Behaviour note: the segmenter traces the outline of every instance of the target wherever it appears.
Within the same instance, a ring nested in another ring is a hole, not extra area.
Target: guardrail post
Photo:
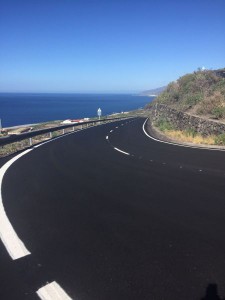
[[[73,125],[73,131],[75,131],[75,127]]]
[[[63,134],[65,134],[65,129],[63,129]]]
[[[29,146],[32,146],[32,138],[29,138]]]
[[[52,136],[52,132],[49,133],[49,137],[51,140]]]

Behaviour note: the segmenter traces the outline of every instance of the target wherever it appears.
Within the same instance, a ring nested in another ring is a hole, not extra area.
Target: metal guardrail
[[[21,141],[26,139],[30,139],[29,140],[30,147],[32,144],[32,137],[38,136],[43,134],[50,133],[50,139],[52,136],[52,132],[63,130],[63,135],[65,129],[73,127],[75,130],[75,127],[79,126],[83,126],[82,127],[86,125],[87,128],[89,124],[95,125],[93,124],[98,123],[120,120],[123,119],[127,119],[127,117],[122,117],[124,118],[118,118],[104,119],[79,123],[72,124],[59,126],[55,127],[37,130],[19,134],[14,134],[9,136],[3,137],[0,138],[0,146],[2,146],[13,143]]]

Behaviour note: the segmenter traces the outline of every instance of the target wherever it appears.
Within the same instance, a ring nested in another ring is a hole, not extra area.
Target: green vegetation
[[[189,128],[188,129],[184,131],[184,134],[188,137],[193,137],[193,138],[197,136],[197,132],[193,129]]]
[[[212,113],[215,117],[217,119],[221,119],[225,117],[225,107],[216,107],[212,109]]]
[[[225,145],[225,133],[224,133],[222,134],[221,134],[215,137],[215,144],[218,145]]]
[[[216,144],[216,139],[217,137],[213,135],[207,136],[203,136],[194,130],[190,128],[185,130],[181,130],[174,128],[174,127],[171,123],[164,119],[161,119],[154,124],[161,132],[162,132],[168,137],[175,141],[181,142],[198,144],[211,145],[217,144],[218,145],[223,145],[222,141],[222,137]],[[225,134],[224,136],[224,145],[225,143]]]
[[[198,115],[202,115],[210,118],[219,119],[225,119],[225,78],[221,76],[221,75],[225,69],[221,69],[219,73],[217,69],[217,71],[207,70],[199,70],[191,74],[187,74],[181,77],[176,81],[169,84],[164,92],[163,92],[151,103],[147,107],[151,107],[155,103],[165,104],[173,108],[183,111]]]
[[[162,118],[158,120],[155,124],[155,126],[159,128],[159,130],[163,132],[171,130],[175,129],[174,128],[174,127],[170,122],[165,119]]]

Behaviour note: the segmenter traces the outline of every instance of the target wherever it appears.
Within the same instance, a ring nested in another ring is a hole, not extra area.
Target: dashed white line
[[[117,129],[118,129],[118,127],[114,127]]]
[[[114,131],[112,130],[109,132],[112,133]]]
[[[16,233],[9,220],[5,212],[2,200],[2,182],[4,175],[10,166],[17,160],[32,150],[33,149],[29,149],[19,154],[10,160],[5,164],[4,164],[0,170],[0,190],[1,188],[0,197],[0,237],[8,252],[12,259],[14,260],[25,256],[31,254],[27,249]]]
[[[115,150],[120,152],[126,155],[130,155],[130,154],[115,147],[114,148]]]
[[[72,300],[72,298],[68,296],[68,295],[61,287],[57,282],[54,281],[50,283],[41,288],[36,292],[41,300]]]
[[[106,140],[108,140],[108,136],[106,136]]]

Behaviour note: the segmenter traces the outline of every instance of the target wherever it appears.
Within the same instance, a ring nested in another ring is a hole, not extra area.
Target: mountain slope
[[[221,119],[225,119],[225,68],[218,70],[200,70],[190,74],[187,74],[181,77],[176,81],[169,84],[165,90],[151,103],[147,107],[151,107],[152,103],[159,103],[164,104],[179,110],[191,113],[196,115],[203,116],[208,118]]]
[[[161,87],[154,89],[149,90],[141,92],[140,95],[143,96],[154,96],[152,95],[156,96],[163,92],[166,88],[166,86],[162,86],[164,87]]]

